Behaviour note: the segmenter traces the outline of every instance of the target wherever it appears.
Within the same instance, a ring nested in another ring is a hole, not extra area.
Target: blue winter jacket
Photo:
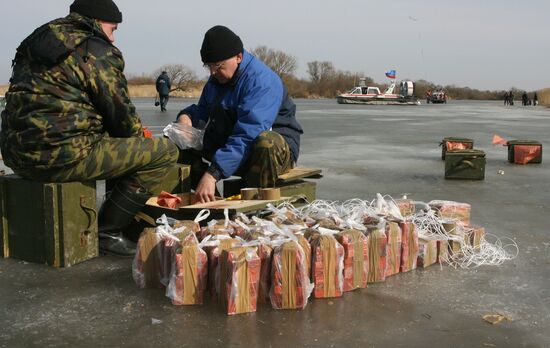
[[[215,151],[212,158],[212,165],[222,173],[221,177],[226,178],[234,174],[240,166],[244,164],[248,158],[255,138],[262,132],[271,129],[282,135],[289,145],[294,162],[298,159],[300,140],[300,135],[304,132],[295,117],[296,107],[286,92],[286,89],[278,75],[248,52],[243,50],[243,59],[232,80],[225,84],[219,84],[215,78],[210,77],[203,90],[198,104],[194,104],[182,110],[179,114],[186,114],[190,116],[194,127],[199,128],[204,128],[209,118],[207,107],[221,102],[223,109],[236,112],[236,120],[233,129],[224,145],[215,147]],[[212,146],[205,137],[205,150]]]

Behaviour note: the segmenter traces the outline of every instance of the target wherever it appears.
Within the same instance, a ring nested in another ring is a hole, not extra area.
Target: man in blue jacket
[[[159,99],[161,110],[162,112],[166,111],[166,106],[169,98],[169,94],[171,86],[171,82],[169,76],[168,76],[166,71],[162,71],[162,72],[158,77],[156,81],[156,89],[159,95]]]
[[[200,202],[214,201],[217,181],[233,175],[241,175],[249,187],[274,187],[278,176],[289,171],[299,158],[300,135],[304,132],[295,117],[296,106],[288,95],[280,77],[264,64],[244,49],[241,39],[227,27],[215,26],[206,31],[200,52],[205,68],[209,69],[210,77],[203,90],[199,102],[184,109],[178,114],[177,121],[181,123],[205,130],[203,149],[199,155],[211,162],[207,169],[201,158],[193,158],[188,150],[183,156],[183,161],[192,165],[191,177],[194,182],[196,196]]]

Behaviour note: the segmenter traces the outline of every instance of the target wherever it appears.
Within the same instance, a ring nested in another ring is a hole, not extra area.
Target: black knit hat
[[[70,12],[75,12],[81,15],[92,18],[102,20],[107,22],[116,23],[122,23],[122,14],[119,10],[116,4],[111,0],[75,0],[70,7]]]
[[[240,38],[232,31],[227,27],[218,25],[209,29],[205,34],[200,52],[203,63],[210,63],[225,60],[243,52],[243,44]]]

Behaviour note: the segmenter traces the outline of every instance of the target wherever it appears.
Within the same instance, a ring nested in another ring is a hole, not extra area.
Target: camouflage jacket
[[[60,167],[75,163],[89,155],[93,146],[105,136],[116,137],[142,136],[142,125],[128,94],[126,78],[123,73],[124,61],[121,52],[111,44],[95,20],[72,13],[66,17],[54,20],[38,28],[20,44],[17,50],[9,89],[6,95],[6,106],[1,116],[0,146],[5,164],[13,169],[22,168],[39,168],[44,169]]]

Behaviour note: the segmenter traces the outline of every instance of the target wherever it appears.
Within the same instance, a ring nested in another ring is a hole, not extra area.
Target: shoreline
[[[128,85],[129,94],[131,98],[155,98],[157,94],[156,92],[155,85],[151,84],[149,85]],[[170,96],[176,98],[199,98],[202,91],[202,87],[198,88],[193,88],[183,92],[179,91],[170,93]],[[538,95],[539,105],[541,106],[550,107],[550,88],[545,88],[537,91]],[[5,95],[8,89],[9,85],[0,85],[0,95]],[[319,99],[312,97],[310,98],[304,98],[307,99]],[[514,99],[520,101],[520,97]]]

